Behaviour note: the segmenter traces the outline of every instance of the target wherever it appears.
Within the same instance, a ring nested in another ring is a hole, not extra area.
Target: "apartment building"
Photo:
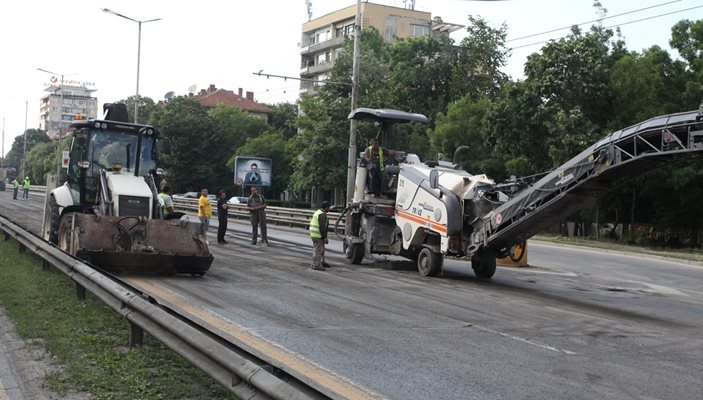
[[[97,105],[98,100],[90,95],[96,90],[87,88],[83,86],[59,85],[52,85],[44,90],[50,93],[40,99],[40,115],[39,128],[47,132],[47,135],[52,139],[58,138],[59,132],[65,133],[71,123],[78,114],[91,118],[97,118],[97,114],[98,110]]]
[[[356,5],[352,5],[302,24],[301,56],[301,68],[300,75],[301,79],[300,94],[313,94],[318,81],[323,81],[327,79],[336,58],[343,46],[346,38],[353,35],[356,12]],[[439,16],[432,20],[431,13],[403,8],[365,2],[361,4],[361,30],[371,27],[376,28],[381,34],[386,42],[390,43],[397,38],[410,38],[408,37],[448,34],[462,27],[461,25],[444,23]]]

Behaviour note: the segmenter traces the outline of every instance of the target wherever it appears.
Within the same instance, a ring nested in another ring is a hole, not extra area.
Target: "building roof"
[[[206,89],[201,89],[199,93],[189,95],[196,99],[202,104],[206,106],[215,106],[221,104],[233,106],[241,109],[246,112],[253,113],[268,114],[273,113],[271,109],[262,104],[258,103],[254,100],[254,93],[247,91],[245,95],[240,87],[238,93],[228,90],[215,88],[215,85],[211,85]]]

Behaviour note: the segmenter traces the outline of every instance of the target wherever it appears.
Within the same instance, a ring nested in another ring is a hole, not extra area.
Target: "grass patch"
[[[644,254],[659,255],[667,257],[689,260],[703,260],[703,249],[699,248],[666,248],[639,246],[609,239],[593,239],[573,237],[567,237],[555,235],[539,235],[534,239],[548,242],[568,244],[573,245],[586,247],[639,253]]]
[[[143,349],[128,349],[129,323],[89,293],[84,301],[76,300],[74,281],[55,269],[43,270],[40,259],[31,253],[19,254],[17,241],[0,242],[0,304],[14,322],[19,336],[44,345],[52,360],[62,367],[49,373],[44,386],[62,395],[72,391],[91,393],[91,399],[237,399],[233,395],[170,349],[145,333]]]

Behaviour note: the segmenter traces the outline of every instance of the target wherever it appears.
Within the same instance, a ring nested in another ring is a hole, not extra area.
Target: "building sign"
[[[271,159],[267,158],[253,157],[236,157],[234,165],[234,183],[240,185],[244,188],[255,186],[265,186],[267,187],[271,185],[271,176],[272,164]]]
[[[49,79],[50,83],[46,85],[48,86],[59,85],[68,86],[89,87],[87,86],[95,87],[96,85],[94,82],[82,81],[70,79],[64,79],[62,84],[60,77],[52,75]]]

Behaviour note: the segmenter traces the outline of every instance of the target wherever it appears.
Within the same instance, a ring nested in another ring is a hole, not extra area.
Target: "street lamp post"
[[[60,180],[61,172],[62,161],[61,144],[61,138],[63,123],[63,114],[64,84],[64,74],[60,74],[55,72],[49,71],[41,68],[37,68],[37,70],[54,75],[60,75],[61,77],[59,89],[60,93],[59,116],[58,140],[57,149],[57,173],[56,177],[57,181]],[[26,149],[26,139],[25,141],[25,151]],[[26,137],[26,128],[25,130],[25,139]]]
[[[137,64],[136,87],[135,103],[134,112],[134,124],[138,123],[139,96],[139,89],[140,67],[140,59],[141,37],[141,29],[142,23],[152,22],[161,20],[161,18],[157,18],[148,20],[136,20],[106,8],[103,8],[102,11],[138,23],[138,47]]]

